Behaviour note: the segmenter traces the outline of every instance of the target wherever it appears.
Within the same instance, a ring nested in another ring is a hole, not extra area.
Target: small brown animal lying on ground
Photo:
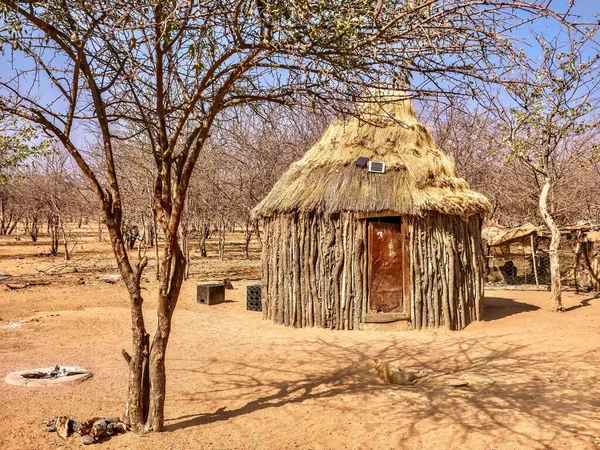
[[[413,373],[404,371],[398,367],[390,363],[383,362],[374,358],[375,368],[381,378],[385,381],[391,384],[402,385],[414,385],[418,381],[419,377]]]

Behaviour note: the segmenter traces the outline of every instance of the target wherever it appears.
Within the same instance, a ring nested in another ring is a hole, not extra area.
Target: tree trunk
[[[222,261],[224,258],[225,238],[227,225],[224,220],[222,220],[219,227],[218,234],[218,247],[219,259]]]
[[[147,233],[145,238],[145,242],[146,246],[153,247],[154,245],[154,226],[152,222],[152,214],[149,219],[150,221],[145,227]]]
[[[184,272],[184,280],[187,280],[189,277],[190,261],[189,238],[190,231],[189,231],[187,222],[182,225],[182,250],[184,257],[184,262],[185,260],[184,267],[185,265]]]
[[[247,220],[246,223],[244,233],[244,251],[245,259],[249,259],[249,248],[252,237],[254,230],[251,226],[250,220]]]
[[[98,217],[98,241],[101,242],[102,242],[102,221],[100,217]]]
[[[49,230],[51,239],[50,246],[50,254],[55,257],[58,253],[59,240],[58,227],[58,219],[56,216],[52,216],[48,221],[49,225]]]
[[[548,209],[548,195],[552,187],[552,183],[550,178],[546,177],[539,199],[539,209],[542,217],[551,234],[551,238],[549,251],[551,282],[550,287],[551,287],[552,311],[565,311],[562,304],[561,289],[559,248],[561,236],[560,231]]]
[[[155,209],[152,210],[153,218],[153,226],[154,246],[156,262],[155,275],[157,280],[161,279],[160,278],[160,262],[159,255],[158,228],[157,213]]]
[[[0,199],[0,235],[4,235],[5,225],[5,213],[6,215],[5,209],[6,211],[5,203],[4,199]]]
[[[203,221],[198,225],[198,244],[201,258],[207,258],[206,241],[210,236],[210,223]]]
[[[141,274],[147,263],[146,257],[132,270],[128,260],[125,241],[120,230],[114,226],[108,226],[114,251],[124,281],[127,287],[131,300],[132,334],[132,352],[131,356],[124,351],[124,355],[129,367],[129,384],[126,411],[126,415],[133,431],[139,434],[162,431],[164,423],[164,409],[166,386],[165,356],[171,329],[172,316],[179,296],[185,273],[185,258],[178,242],[175,226],[165,231],[165,247],[160,263],[160,280],[157,310],[157,328],[151,344],[145,329],[142,307],[143,302],[140,285]]]
[[[12,234],[16,227],[18,223],[19,219],[18,218],[14,220],[12,224],[9,228],[7,233],[6,234],[10,236]]]
[[[109,232],[111,242],[123,281],[127,288],[131,303],[132,335],[132,352],[130,356],[126,351],[122,351],[129,366],[129,376],[128,391],[125,418],[131,425],[132,430],[137,433],[143,433],[148,414],[149,402],[149,352],[148,335],[145,330],[144,319],[142,310],[143,298],[141,294],[140,281],[142,273],[147,263],[146,257],[132,269],[126,250],[125,242],[117,221],[107,216],[106,224]]]
[[[149,432],[158,432],[162,430],[164,423],[164,409],[166,386],[165,356],[171,329],[172,315],[176,305],[184,278],[185,272],[185,258],[175,236],[167,236],[161,267],[161,284],[159,292],[157,318],[158,319],[156,332],[153,338],[150,353],[150,397],[149,412],[144,431]]]
[[[39,230],[39,225],[37,216],[36,218],[35,216],[32,220],[29,232],[32,242],[37,242]]]
[[[68,239],[64,226],[64,224],[60,216],[59,216],[58,220],[63,242],[64,254],[65,261],[69,261],[71,256],[69,251],[68,244]]]
[[[253,221],[254,231],[256,235],[259,246],[262,252],[263,245],[262,238],[260,232],[260,228],[259,221],[257,220],[255,220]]]

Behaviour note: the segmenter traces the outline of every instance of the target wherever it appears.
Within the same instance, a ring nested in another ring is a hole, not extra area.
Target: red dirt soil
[[[600,449],[600,299],[591,294],[565,294],[566,313],[550,313],[548,292],[487,291],[483,321],[457,333],[444,330],[406,331],[362,331],[344,332],[316,329],[290,329],[261,320],[261,314],[245,310],[245,280],[259,277],[258,251],[254,247],[250,260],[243,260],[239,238],[230,236],[225,261],[219,261],[212,242],[207,260],[194,255],[190,280],[185,283],[174,320],[167,361],[166,431],[142,437],[130,433],[96,444],[99,449],[510,449]],[[130,346],[128,299],[123,286],[103,282],[104,273],[117,273],[107,245],[81,233],[72,262],[65,264],[58,258],[34,255],[47,251],[47,243],[0,239],[0,378],[12,371],[57,365],[74,365],[91,369],[95,377],[81,384],[54,388],[28,388],[0,383],[0,449],[80,448],[79,438],[63,441],[56,433],[43,433],[40,422],[56,415],[69,415],[81,419],[122,414],[126,392],[127,369],[120,350]],[[397,363],[404,369],[426,371],[429,376],[413,387],[391,387],[378,378],[372,364],[373,357]],[[232,277],[235,289],[226,293],[227,303],[211,306],[196,304],[195,283]],[[149,328],[154,328],[155,284],[151,266],[147,271],[146,318]],[[14,286],[36,281],[50,284],[10,290],[4,283]],[[464,388],[452,388],[447,382],[458,379],[470,383]]]

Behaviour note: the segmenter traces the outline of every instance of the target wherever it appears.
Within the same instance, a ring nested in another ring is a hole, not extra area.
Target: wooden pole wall
[[[453,330],[460,330],[475,320],[481,320],[483,311],[484,269],[484,247],[481,235],[481,217],[472,216],[466,220],[456,216],[448,216],[437,213],[430,213],[423,217],[409,217],[410,248],[411,300],[410,308],[412,325],[414,329],[441,327],[446,327]]]
[[[334,329],[357,329],[363,321],[366,289],[366,264],[365,257],[366,221],[357,219],[351,214],[342,214],[325,218],[309,214],[277,217],[264,220],[265,245],[262,255],[262,288],[263,318],[272,320],[276,323],[296,327],[316,326]]]
[[[264,219],[264,244],[262,256],[262,292],[263,318],[288,326],[299,327],[315,326],[333,329],[358,329],[368,311],[367,298],[367,235],[366,220],[349,213],[325,217],[309,214],[284,215]],[[482,317],[484,250],[481,235],[481,217],[473,216],[466,221],[459,217],[430,213],[423,217],[407,217],[409,237],[406,242],[409,247],[409,296],[405,300],[413,329],[447,327],[454,330],[462,329],[469,323]]]

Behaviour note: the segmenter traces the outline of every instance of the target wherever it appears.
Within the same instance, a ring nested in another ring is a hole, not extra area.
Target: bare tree
[[[227,197],[233,209],[237,221],[243,229],[245,258],[249,258],[249,246],[253,236],[258,237],[258,223],[251,217],[251,211],[269,191],[289,165],[303,154],[320,138],[331,118],[320,111],[303,111],[293,112],[277,106],[266,109],[261,116],[250,114],[241,115],[228,126],[221,129],[216,142],[222,149],[221,153],[227,171],[225,178],[212,180]]]
[[[16,198],[16,188],[15,183],[6,179],[0,186],[0,235],[8,236],[12,234],[21,218],[21,212],[19,210]]]
[[[160,431],[163,427],[166,384],[165,359],[172,319],[184,277],[184,257],[178,238],[189,183],[201,153],[208,143],[214,125],[235,115],[237,107],[265,102],[309,104],[314,101],[352,113],[352,102],[368,96],[368,88],[404,86],[411,95],[439,92],[456,92],[486,78],[499,66],[512,65],[513,50],[508,35],[518,24],[549,14],[563,22],[564,18],[551,12],[547,0],[475,0],[366,2],[362,0],[318,0],[310,3],[261,0],[227,0],[188,2],[69,0],[36,2],[0,1],[3,24],[0,30],[0,44],[17,59],[27,59],[27,64],[9,64],[0,82],[0,110],[40,126],[71,154],[99,200],[117,263],[131,300],[132,348],[125,356],[129,366],[128,414],[134,432]],[[148,259],[132,263],[126,250],[123,234],[123,199],[115,158],[116,142],[134,137],[141,139],[150,148],[156,168],[153,204],[164,238],[158,290],[157,325],[151,345],[142,313],[143,298],[139,282]],[[83,129],[97,131],[103,154],[102,165],[91,163],[74,132]],[[40,93],[38,86],[52,86]]]
[[[528,168],[539,188],[538,202],[540,215],[551,233],[551,239],[549,251],[551,277],[552,311],[564,311],[561,299],[560,260],[559,256],[560,232],[556,219],[555,202],[549,197],[560,181],[565,179],[566,171],[574,164],[581,164],[586,159],[586,146],[577,142],[577,138],[585,135],[599,124],[591,114],[598,109],[600,98],[599,94],[600,82],[598,64],[600,57],[595,51],[591,57],[587,56],[591,38],[596,34],[597,28],[592,28],[583,36],[566,35],[566,42],[560,42],[565,36],[559,36],[549,41],[540,36],[535,37],[542,51],[541,62],[531,60],[519,73],[519,77],[505,87],[512,103],[505,106],[498,105],[494,110],[506,128],[506,140],[510,145],[510,155]]]
[[[459,103],[450,108],[442,108],[424,111],[427,123],[431,126],[437,145],[454,158],[458,173],[467,180],[474,189],[485,194],[493,206],[488,218],[505,225],[520,225],[526,222],[543,223],[539,209],[539,195],[541,188],[539,174],[513,155],[510,144],[505,138],[506,126],[496,116],[472,104]],[[557,150],[556,160],[560,167],[560,176],[552,190],[552,208],[556,222],[560,225],[566,225],[581,221],[600,222],[600,213],[597,199],[600,195],[600,173],[594,170],[594,148],[599,136],[598,128],[591,128],[582,135],[565,137],[564,145]],[[596,120],[590,116],[590,123]],[[562,153],[565,148],[568,153]]]
[[[56,257],[59,253],[59,246],[62,245],[65,260],[70,260],[72,251],[75,245],[70,229],[70,223],[74,218],[82,213],[81,204],[76,180],[72,176],[72,171],[68,163],[66,154],[55,153],[47,156],[38,158],[38,164],[22,172],[22,179],[18,184],[18,197],[22,218],[31,220],[26,226],[33,240],[39,231],[40,221],[45,218],[50,236],[50,254]]]

